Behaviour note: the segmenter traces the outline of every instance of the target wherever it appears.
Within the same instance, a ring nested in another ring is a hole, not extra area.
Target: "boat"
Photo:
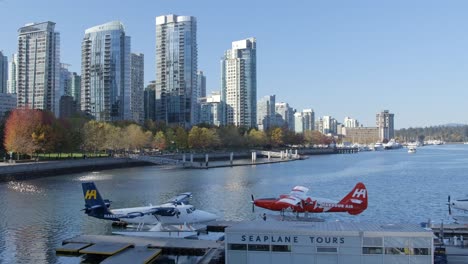
[[[397,142],[393,139],[391,139],[391,140],[387,142],[389,143],[384,144],[384,149],[397,149],[402,147],[400,143]]]
[[[416,148],[414,147],[408,147],[408,153],[416,153]]]
[[[375,142],[373,149],[376,151],[383,150],[384,148],[382,143],[378,142],[376,144]]]

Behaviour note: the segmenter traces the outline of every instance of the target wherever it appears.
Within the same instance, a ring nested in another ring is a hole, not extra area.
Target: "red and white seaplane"
[[[266,198],[254,199],[252,194],[252,199],[253,205],[259,207],[274,211],[287,212],[302,213],[312,213],[335,212],[346,212],[352,215],[357,215],[364,211],[368,205],[367,189],[363,183],[359,182],[350,193],[349,193],[340,201],[336,201],[324,198],[319,198],[308,196],[307,193],[309,189],[303,186],[295,186],[289,194],[283,194],[276,198]]]

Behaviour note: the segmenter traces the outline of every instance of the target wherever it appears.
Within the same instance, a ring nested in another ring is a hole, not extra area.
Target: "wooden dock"
[[[81,235],[63,241],[62,246],[55,249],[57,254],[62,254],[76,256],[82,255],[93,256],[106,259],[102,263],[112,264],[129,263],[135,264],[140,263],[151,263],[163,255],[175,255],[194,256],[199,261],[194,263],[217,263],[215,259],[224,253],[224,243],[220,242],[205,240],[198,240],[160,237],[155,238],[151,237],[139,237],[96,235]]]

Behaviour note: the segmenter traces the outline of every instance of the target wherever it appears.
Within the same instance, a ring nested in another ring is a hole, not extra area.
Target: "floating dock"
[[[105,258],[102,263],[120,264],[129,263],[135,264],[140,263],[150,263],[157,262],[159,257],[171,255],[194,257],[192,263],[210,264],[217,263],[224,263],[224,242],[219,242],[206,240],[184,239],[157,237],[112,236],[108,235],[80,235],[64,241],[61,247],[56,248],[56,253],[60,255],[76,256],[85,255],[100,258]]]

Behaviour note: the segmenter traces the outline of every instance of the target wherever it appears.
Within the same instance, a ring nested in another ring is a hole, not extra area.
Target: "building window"
[[[363,247],[362,250],[362,254],[383,254],[383,250],[382,247]]]
[[[430,255],[430,249],[428,248],[414,248],[413,251],[414,255]]]
[[[245,244],[228,244],[229,251],[230,250],[241,250],[239,251],[247,250],[247,245]]]
[[[336,247],[317,247],[316,249],[317,253],[336,253],[338,252],[338,248]]]
[[[388,247],[387,247],[385,249],[385,254],[398,255],[409,255],[409,249],[407,248]]]
[[[272,251],[277,252],[291,252],[291,246],[289,245],[272,245]]]
[[[248,250],[251,251],[270,251],[270,245],[251,244],[248,245]]]

